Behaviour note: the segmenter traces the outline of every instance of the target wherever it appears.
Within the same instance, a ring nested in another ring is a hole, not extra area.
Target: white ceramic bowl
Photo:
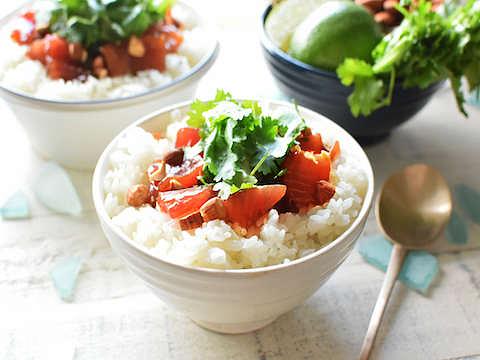
[[[123,132],[112,141],[100,158],[95,171],[93,181],[93,201],[103,229],[112,247],[120,256],[131,270],[141,278],[162,300],[184,313],[195,322],[204,327],[222,333],[241,333],[255,330],[268,324],[284,313],[289,311],[303,302],[315,292],[333,273],[350,253],[365,224],[373,198],[374,180],[371,165],[365,153],[355,140],[343,129],[323,116],[300,106],[300,112],[308,123],[314,122],[331,134],[342,143],[342,148],[350,149],[356,153],[368,179],[368,187],[362,208],[354,222],[343,234],[331,243],[314,253],[286,264],[243,270],[220,270],[183,266],[167,262],[150,254],[140,245],[132,241],[113,224],[104,207],[103,179],[109,167],[109,158]],[[186,114],[190,104],[181,104],[149,115],[131,126],[139,126],[148,131],[162,131],[170,121],[171,110],[180,110],[182,114]],[[272,108],[292,105],[280,102],[268,102]]]
[[[112,138],[121,130],[138,118],[164,106],[193,98],[199,82],[213,64],[218,54],[219,48],[218,42],[212,37],[204,56],[189,72],[167,84],[139,94],[124,98],[89,101],[56,101],[37,98],[0,86],[0,97],[3,98],[25,130],[34,149],[44,157],[56,161],[69,168],[92,171],[101,153]],[[194,9],[181,2],[182,6],[192,11],[198,18],[198,25],[210,29],[203,19]],[[24,6],[0,21],[0,28],[9,22],[13,16],[17,16],[26,7]]]

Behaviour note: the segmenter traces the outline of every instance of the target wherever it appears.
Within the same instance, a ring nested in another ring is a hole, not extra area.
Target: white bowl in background
[[[133,124],[114,139],[100,157],[94,173],[92,188],[94,204],[104,232],[114,250],[124,261],[129,268],[145,282],[160,299],[185,314],[201,326],[222,333],[242,333],[252,331],[265,326],[303,302],[318,290],[341,264],[349,254],[364,228],[372,201],[374,189],[374,179],[371,165],[365,153],[360,146],[347,132],[330,120],[319,114],[299,106],[301,114],[307,123],[314,123],[340,141],[343,148],[355,152],[368,180],[368,187],[361,210],[351,226],[337,239],[314,253],[288,263],[260,268],[237,270],[221,270],[184,266],[168,262],[151,254],[141,245],[131,240],[118,228],[113,224],[104,206],[103,180],[109,168],[109,158],[119,139],[131,126],[139,126],[148,131],[163,131],[171,121],[170,113],[175,110],[177,115],[185,115],[189,108],[190,103],[178,104],[147,116]],[[272,109],[292,105],[284,102],[272,101],[267,103]]]
[[[105,147],[118,132],[140,117],[165,106],[182,101],[189,100],[193,98],[201,78],[205,75],[216,60],[219,50],[219,42],[211,36],[211,40],[202,59],[187,73],[164,85],[145,92],[122,98],[85,101],[60,101],[43,99],[21,93],[0,85],[0,97],[5,101],[25,130],[34,149],[45,158],[54,160],[68,168],[83,170],[92,170]],[[205,27],[210,35],[214,34],[204,18],[183,2],[179,2],[184,7],[192,11],[198,18],[198,25]],[[0,28],[7,23],[27,7],[23,6],[0,21]]]

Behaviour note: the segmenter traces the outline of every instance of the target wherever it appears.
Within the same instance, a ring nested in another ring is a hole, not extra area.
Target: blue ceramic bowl
[[[442,86],[442,82],[436,83],[425,89],[415,88],[404,89],[399,82],[395,86],[391,105],[380,109],[368,116],[355,118],[351,113],[347,101],[353,88],[342,85],[335,72],[327,71],[319,69],[297,60],[285,53],[272,42],[265,30],[265,20],[271,10],[270,5],[263,14],[262,18],[261,41],[263,52],[270,70],[282,92],[299,103],[324,115],[337,123],[364,144],[375,142],[385,137],[396,127],[408,120],[425,106],[437,89]]]

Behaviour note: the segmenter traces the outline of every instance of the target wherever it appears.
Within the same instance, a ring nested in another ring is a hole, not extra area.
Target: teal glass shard
[[[435,256],[425,251],[410,251],[406,257],[399,276],[399,280],[409,287],[422,293],[426,294],[433,281],[437,276],[439,269],[438,261]],[[366,236],[360,239],[358,251],[367,262],[385,272],[388,266],[390,256],[393,246],[383,235],[374,235],[372,236]]]
[[[30,210],[28,198],[26,196],[22,191],[18,191],[11,196],[10,196],[0,209],[0,214],[2,218],[8,220],[21,219],[30,218]]]
[[[54,266],[50,273],[51,279],[59,297],[63,300],[69,302],[73,300],[73,296],[79,273],[81,269],[83,263],[83,259],[79,257],[70,257],[59,262]]]

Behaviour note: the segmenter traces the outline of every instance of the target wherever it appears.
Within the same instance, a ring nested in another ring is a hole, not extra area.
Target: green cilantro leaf
[[[281,171],[280,165],[298,136],[305,127],[305,123],[299,114],[294,111],[285,112],[276,117],[264,115],[260,105],[254,101],[236,101],[226,92],[219,90],[214,100],[203,102],[198,100],[192,103],[187,122],[190,126],[199,128],[201,137],[200,146],[204,154],[204,173],[202,181],[214,185],[214,189],[218,191],[221,197],[225,198],[239,190],[249,188],[265,181],[273,179]]]
[[[348,100],[353,116],[367,115],[379,108],[390,104],[395,79],[401,79],[403,87],[416,87],[425,88],[440,80],[449,79],[459,110],[466,115],[463,105],[465,101],[461,86],[463,77],[465,77],[471,91],[480,87],[480,0],[467,0],[466,4],[455,9],[450,5],[447,11],[437,12],[431,10],[431,2],[424,0],[417,2],[403,0],[396,7],[404,16],[402,23],[389,34],[385,36],[372,52],[373,64],[368,64],[357,59],[346,59],[337,69],[337,73],[343,85],[355,87]],[[416,3],[410,10],[406,9],[410,3]]]
[[[175,0],[52,0],[55,6],[50,15],[49,27],[52,32],[56,33],[72,42],[79,42],[87,49],[107,43],[118,42],[128,38],[132,35],[142,35],[150,25],[163,19],[168,9],[174,4]]]

